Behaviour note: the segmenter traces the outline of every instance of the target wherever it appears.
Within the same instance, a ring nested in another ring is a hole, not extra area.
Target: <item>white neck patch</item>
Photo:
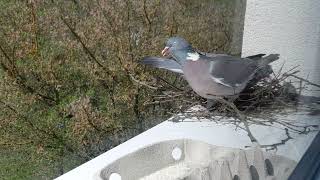
[[[187,53],[187,58],[186,59],[188,60],[195,61],[199,60],[200,56],[197,52],[193,52],[195,53]]]

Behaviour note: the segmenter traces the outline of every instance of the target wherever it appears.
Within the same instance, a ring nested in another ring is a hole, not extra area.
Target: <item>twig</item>
[[[286,127],[285,129],[285,133],[287,137],[285,139],[281,140],[281,142],[276,143],[268,145],[262,145],[259,147],[264,148],[272,147],[271,148],[266,150],[270,150],[277,149],[278,146],[283,145],[288,141],[291,139],[294,139],[290,136],[289,131]]]
[[[320,88],[320,85],[314,83],[309,81],[309,80],[299,77],[291,73],[292,74],[285,74],[287,73],[283,74],[283,76],[290,76],[305,82],[309,84]]]
[[[30,144],[34,143],[34,142],[30,140],[31,141],[19,142],[12,143],[8,142],[0,142],[0,146],[15,146],[20,145],[18,146],[23,145]]]
[[[171,87],[179,91],[183,91],[183,90],[173,85],[164,79],[158,76],[157,78],[162,81],[169,85]]]
[[[284,61],[280,68],[276,76],[276,78],[277,80],[279,76],[280,77],[282,71],[285,63]]]
[[[82,46],[84,50],[91,58],[92,59],[109,75],[112,76],[108,69],[101,63],[89,49],[82,40],[81,38],[75,31],[67,21],[62,16],[60,17],[63,22],[68,28],[70,31]]]
[[[101,132],[103,130],[105,130],[101,128],[94,124],[91,119],[93,119],[93,118],[89,116],[89,112],[87,110],[84,105],[81,105],[82,110],[85,112],[87,122],[88,122],[90,126],[94,128],[96,131]]]
[[[157,90],[158,88],[147,84],[146,82],[142,81],[140,81],[134,78],[132,74],[129,74],[130,78],[135,82],[139,84],[147,87],[154,90]]]
[[[143,1],[143,6],[144,14],[148,23],[148,26],[150,32],[151,30],[151,21],[148,15],[147,10],[146,4],[146,0]]]
[[[156,101],[148,103],[144,103],[144,106],[153,105],[157,104],[161,104],[171,102],[176,100],[174,99],[168,99],[170,100]]]
[[[299,65],[297,65],[287,71],[286,73],[290,72],[295,69],[301,66]]]

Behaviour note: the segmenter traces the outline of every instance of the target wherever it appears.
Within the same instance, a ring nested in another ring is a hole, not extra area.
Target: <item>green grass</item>
[[[30,179],[34,179],[36,171],[38,171],[37,167],[38,165],[32,161],[32,157],[30,156],[31,152],[26,149],[22,150],[1,148],[0,151],[0,173],[1,179],[6,180],[11,180]]]
[[[32,1],[34,6],[26,1],[16,0],[0,0],[0,45],[11,58],[6,58],[0,51],[0,59],[7,67],[0,66],[0,100],[13,107],[7,107],[3,104],[0,105],[0,179],[52,179],[80,165],[90,158],[102,153],[109,148],[113,147],[120,141],[112,140],[124,135],[128,138],[135,136],[138,131],[132,131],[129,127],[136,128],[140,122],[141,116],[146,129],[166,118],[182,106],[175,103],[158,106],[143,106],[144,102],[151,102],[153,95],[159,95],[162,90],[154,91],[130,81],[126,69],[138,79],[152,83],[156,76],[165,76],[169,82],[174,82],[177,87],[185,86],[185,81],[175,81],[175,75],[161,71],[146,70],[135,63],[143,57],[159,51],[159,42],[163,46],[163,41],[169,34],[185,36],[201,49],[220,52],[228,50],[228,43],[219,49],[212,48],[220,42],[215,40],[216,32],[209,38],[211,31],[231,30],[228,23],[231,18],[223,16],[216,16],[222,11],[232,15],[233,9],[222,6],[206,6],[207,4],[218,5],[222,3],[234,2],[222,0],[217,4],[213,0],[191,1],[182,2],[176,1],[171,2],[183,9],[178,12],[174,9],[163,6],[154,1],[147,1],[147,8],[151,24],[144,24],[145,11],[133,7],[142,7],[143,1],[133,1],[131,10],[131,3],[118,2],[110,3],[111,9],[103,8],[89,0],[83,0],[76,4],[72,1]],[[65,18],[81,37],[88,48],[104,66],[106,70],[101,68],[88,55],[65,24],[61,21],[61,17]],[[102,133],[87,125],[85,119],[88,115],[99,126],[114,128],[116,132]],[[128,53],[129,44],[133,42],[128,41],[128,29],[134,33],[141,34],[141,45],[132,47],[132,52]],[[76,106],[79,100],[84,97],[90,97],[90,103],[84,103],[84,107],[92,107],[87,114],[82,113],[78,116],[68,117],[75,111],[82,112],[81,108]],[[100,16],[108,11],[107,15],[110,19]],[[9,146],[1,145],[4,142],[13,143]],[[128,61],[129,55],[133,54],[132,62]],[[33,143],[20,145],[32,139]],[[131,17],[123,16],[127,10]],[[35,11],[35,22],[31,15]],[[105,143],[105,139],[110,139],[111,143]],[[118,130],[122,126],[124,132]],[[49,97],[50,101],[42,97]],[[63,148],[65,152],[61,158]],[[55,103],[50,103],[54,98]],[[119,47],[113,47],[121,43]],[[116,33],[111,32],[113,28]],[[69,148],[63,147],[67,144]],[[100,149],[95,147],[105,147]]]

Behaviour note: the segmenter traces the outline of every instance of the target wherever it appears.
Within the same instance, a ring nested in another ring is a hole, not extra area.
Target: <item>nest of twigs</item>
[[[190,90],[184,91],[189,86],[181,87],[177,87],[173,84],[161,78],[160,79],[161,83],[157,82],[163,86],[156,90],[160,90],[161,94],[154,97],[153,102],[146,102],[145,105],[158,105],[167,104],[174,105],[171,107],[180,107],[178,111],[172,112],[173,117],[169,121],[178,122],[195,118],[199,120],[204,119],[222,123],[234,124],[236,128],[240,128],[246,131],[249,137],[252,142],[257,142],[257,140],[251,132],[249,128],[250,124],[255,124],[271,126],[273,123],[283,127],[288,138],[282,140],[281,143],[277,143],[269,145],[261,145],[261,147],[275,149],[280,145],[284,144],[291,138],[289,131],[301,133],[307,133],[311,131],[310,128],[318,128],[318,125],[297,125],[286,121],[273,118],[274,112],[278,112],[287,107],[295,107],[299,102],[302,91],[310,85],[320,88],[320,86],[296,75],[299,73],[297,66],[282,74],[282,67],[276,74],[269,65],[265,68],[258,71],[253,79],[248,84],[241,94],[235,99],[219,99],[218,103],[214,105],[214,107],[206,110],[194,105],[201,105],[206,106],[205,104],[207,100],[202,98],[189,89]],[[255,117],[259,118],[260,120],[255,119]]]

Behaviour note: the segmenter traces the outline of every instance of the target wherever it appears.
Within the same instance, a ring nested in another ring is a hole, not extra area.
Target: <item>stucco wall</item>
[[[247,0],[247,4],[245,17],[242,53],[243,56],[251,55],[257,53],[279,53],[281,57],[280,61],[273,63],[274,69],[279,69],[285,60],[284,70],[287,70],[296,65],[300,65],[301,72],[298,76],[306,78],[318,84],[320,83],[320,0],[265,0],[261,1],[253,0]],[[309,91],[305,91],[303,94],[320,96],[320,89],[314,87]]]

